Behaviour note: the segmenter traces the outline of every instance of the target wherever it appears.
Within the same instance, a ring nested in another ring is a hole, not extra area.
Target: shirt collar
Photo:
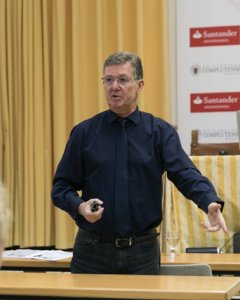
[[[140,120],[140,112],[138,106],[135,111],[130,115],[127,118],[131,121],[136,125],[137,125]],[[117,114],[110,110],[108,110],[108,114],[107,119],[108,117],[108,123],[110,124],[114,122],[118,117],[119,119],[119,116]]]

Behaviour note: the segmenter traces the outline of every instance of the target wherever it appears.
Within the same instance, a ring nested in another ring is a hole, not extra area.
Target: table
[[[45,299],[58,299],[58,297],[65,297],[71,299],[82,297],[91,297],[115,299],[144,299],[193,300],[227,300],[236,295],[240,289],[240,278],[236,277],[230,277],[186,276],[160,276],[128,275],[101,275],[89,274],[51,273],[34,273],[6,271],[0,271],[0,294],[2,299],[8,295],[16,296],[16,300],[21,296],[31,296],[31,299],[37,296],[45,297]]]
[[[206,263],[210,265],[212,269],[213,273],[222,274],[234,274],[240,275],[240,253],[223,253],[219,254],[205,253],[179,253],[173,261],[171,260],[169,256],[164,253],[161,253],[161,264],[181,264],[202,263]],[[46,271],[70,271],[70,264],[71,258],[54,261],[49,261],[32,259],[20,258],[3,258],[3,263],[2,270],[18,270],[39,272]]]
[[[23,258],[2,258],[2,269],[5,270],[13,270],[32,271],[36,272],[51,271],[70,271],[70,266],[71,258],[63,259],[56,261],[39,260],[35,259]]]
[[[240,224],[239,220],[240,210],[240,155],[227,155],[225,156],[191,156],[192,161],[198,168],[204,176],[208,177],[213,184],[220,198],[224,200],[225,204],[223,212],[228,228],[228,232],[226,235],[221,231],[213,233],[208,232],[201,226],[201,222],[208,219],[207,218],[206,214],[199,209],[195,203],[186,199],[166,177],[165,177],[163,207],[163,214],[164,218],[161,227],[161,238],[162,252],[166,252],[167,248],[164,238],[164,233],[172,227],[175,227],[178,231],[180,239],[179,248],[179,252],[185,252],[186,247],[223,247],[223,252],[232,252],[232,243],[228,243],[234,233],[240,232]]]
[[[161,254],[161,263],[164,264],[194,264],[205,263],[209,264],[212,269],[214,275],[215,274],[220,275],[227,274],[240,275],[240,254],[232,253],[223,253],[219,254],[205,253],[179,253],[175,258],[174,260],[171,260],[169,256],[165,254]]]

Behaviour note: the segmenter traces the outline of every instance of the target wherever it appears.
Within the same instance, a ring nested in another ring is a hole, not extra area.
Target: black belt
[[[156,237],[160,235],[159,234],[155,229],[150,231],[145,232],[140,235],[135,236],[135,235],[129,236],[131,237],[122,238],[118,238],[109,236],[105,236],[92,233],[81,229],[81,231],[85,232],[85,233],[96,241],[102,243],[107,243],[115,246],[116,247],[121,248],[126,247],[130,247],[138,243],[151,239],[152,239]]]

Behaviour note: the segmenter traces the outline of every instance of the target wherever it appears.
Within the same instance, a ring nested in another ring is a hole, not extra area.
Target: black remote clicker
[[[93,212],[98,211],[98,207],[101,205],[95,201],[94,200],[91,204],[91,211]]]

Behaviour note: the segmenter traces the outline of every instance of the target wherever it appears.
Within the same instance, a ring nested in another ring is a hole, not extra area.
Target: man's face
[[[104,71],[104,79],[103,79],[106,97],[109,108],[117,114],[123,117],[125,117],[132,113],[136,109],[137,103],[137,97],[143,87],[144,83],[143,80],[134,80],[133,72],[133,68],[131,64],[127,62],[127,63],[120,65],[115,65],[107,66]]]

